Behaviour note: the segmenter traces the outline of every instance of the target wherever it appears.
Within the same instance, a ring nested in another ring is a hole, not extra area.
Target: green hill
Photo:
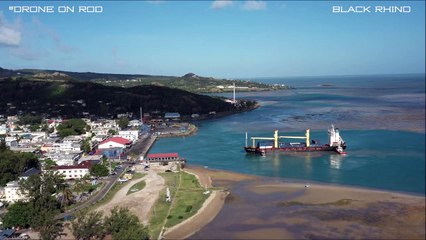
[[[49,70],[22,69],[18,70],[9,70],[0,68],[0,77],[10,77],[14,78],[19,77],[24,77],[31,80],[65,80],[90,81],[109,86],[130,87],[145,85],[166,86],[171,88],[175,88],[196,93],[207,93],[232,91],[232,86],[235,82],[238,91],[259,91],[285,89],[289,87],[284,86],[270,85],[256,82],[241,80],[235,80],[219,79],[208,77],[202,77],[192,73],[184,74],[186,75],[180,77],[176,76],[161,76],[134,74],[114,74],[104,73],[82,72],[76,72]]]
[[[119,113],[131,112],[138,116],[140,107],[146,112],[158,111],[163,112],[178,112],[184,115],[189,115],[193,113],[206,114],[212,111],[220,112],[244,111],[243,107],[237,108],[221,99],[193,93],[181,90],[158,86],[149,85],[126,88],[107,86],[91,82],[67,80],[30,80],[19,76],[0,79],[0,114],[32,113],[38,115],[43,114],[49,116],[80,117],[90,115],[109,117],[114,117]],[[254,105],[254,102],[245,102],[244,107],[248,109]]]

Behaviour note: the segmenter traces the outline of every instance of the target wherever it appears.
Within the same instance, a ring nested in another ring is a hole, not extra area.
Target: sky
[[[39,1],[21,1],[0,1],[0,67],[11,69],[36,68],[84,72],[123,73],[181,76],[190,72],[203,76],[231,78],[382,74],[425,73],[425,1],[365,1],[361,2],[347,1],[154,1]],[[374,13],[375,6],[410,6],[410,13]],[[332,13],[333,6],[340,6],[346,11],[351,6],[371,6],[372,13]],[[53,13],[39,12],[32,13],[20,12],[23,6],[41,7],[53,6]],[[78,9],[85,6],[101,6],[103,11],[98,13],[79,13]],[[59,13],[60,6],[75,7],[75,13]]]

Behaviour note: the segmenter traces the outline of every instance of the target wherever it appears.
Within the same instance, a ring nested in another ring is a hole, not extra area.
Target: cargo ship
[[[329,139],[329,143],[321,145],[315,140],[310,141],[310,129],[306,130],[305,136],[279,136],[278,131],[279,130],[275,130],[273,137],[251,137],[252,142],[252,146],[247,145],[248,140],[248,136],[246,132],[246,145],[244,148],[246,153],[250,153],[264,155],[270,151],[297,152],[331,151],[340,154],[345,154],[346,145],[344,141],[340,135],[339,129],[332,125],[328,131]],[[304,139],[304,142],[288,142],[280,141],[280,139]]]

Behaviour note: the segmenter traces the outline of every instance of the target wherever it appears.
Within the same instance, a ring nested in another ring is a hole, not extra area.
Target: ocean
[[[298,180],[308,183],[315,182],[336,184],[421,194],[425,194],[425,75],[389,75],[291,78],[260,78],[252,80],[268,83],[284,84],[295,88],[288,90],[261,92],[237,92],[237,98],[257,100],[262,106],[252,111],[215,119],[196,122],[199,129],[195,135],[188,137],[159,139],[153,147],[150,153],[169,152],[177,152],[187,160],[188,164],[200,165],[207,168],[220,169],[256,175]],[[327,130],[332,123],[338,128],[347,145],[345,156],[325,152],[319,153],[295,153],[291,154],[273,153],[264,157],[245,154],[243,147],[245,143],[245,135],[272,137],[274,129],[278,129],[281,135],[303,135],[306,129],[311,129],[311,138],[323,143],[328,141]],[[229,93],[220,95],[230,97]]]

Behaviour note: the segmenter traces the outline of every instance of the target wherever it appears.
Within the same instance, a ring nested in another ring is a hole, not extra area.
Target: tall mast
[[[233,101],[235,107],[236,105],[236,88],[235,83],[234,81],[233,88]]]

